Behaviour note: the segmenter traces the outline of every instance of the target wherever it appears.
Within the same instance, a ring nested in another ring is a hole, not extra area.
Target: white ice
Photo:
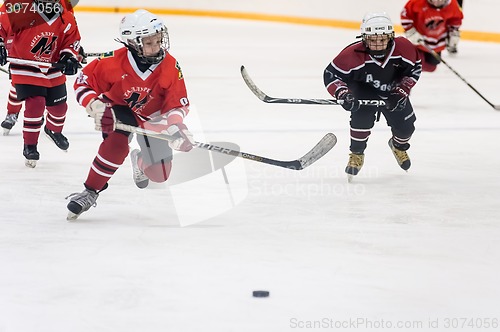
[[[407,174],[398,167],[386,143],[391,133],[383,120],[376,124],[370,139],[363,171],[349,185],[343,171],[349,154],[349,114],[338,106],[280,105],[262,103],[247,89],[238,70],[243,63],[257,84],[270,95],[280,97],[330,98],[322,83],[322,70],[343,47],[353,41],[358,31],[247,21],[167,16],[172,52],[182,66],[194,113],[186,120],[201,141],[226,141],[238,144],[242,151],[287,161],[304,155],[326,132],[336,133],[339,143],[327,156],[303,171],[286,170],[250,161],[234,161],[241,173],[228,181],[238,183],[239,198],[221,214],[213,214],[221,196],[209,189],[228,191],[221,177],[179,195],[165,184],[141,191],[134,186],[128,159],[111,180],[109,189],[101,194],[97,205],[74,222],[66,222],[66,195],[80,191],[101,139],[69,88],[69,109],[65,133],[72,144],[68,153],[61,152],[44,137],[39,137],[41,158],[35,170],[23,166],[21,123],[16,125],[9,136],[0,136],[0,332],[7,332],[266,331],[322,330],[371,331],[379,324],[407,324],[405,331],[443,331],[447,318],[470,318],[477,324],[500,319],[500,240],[499,211],[500,113],[494,110],[443,64],[433,73],[424,73],[411,96],[418,119],[410,153],[413,165]],[[500,104],[498,93],[500,45],[462,41],[455,59],[443,53],[447,62],[493,103]],[[108,51],[119,46],[114,40],[121,15],[78,13],[84,48],[90,52]],[[187,205],[199,220],[188,226],[180,224]],[[0,105],[5,105],[10,80],[1,77]],[[259,289],[270,290],[270,298],[253,299],[250,292]],[[455,331],[473,331],[468,325]]]

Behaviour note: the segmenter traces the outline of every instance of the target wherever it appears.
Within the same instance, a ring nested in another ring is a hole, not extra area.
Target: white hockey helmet
[[[381,57],[386,55],[391,47],[392,47],[395,34],[393,24],[387,13],[383,12],[378,13],[369,13],[365,15],[362,21],[361,28],[361,37],[370,54],[376,57]],[[383,50],[371,50],[367,42],[369,38],[373,38],[373,36],[387,36],[389,41],[386,48]]]
[[[369,13],[365,15],[362,21],[361,28],[361,36],[374,35],[380,35],[385,34],[394,37],[394,30],[392,22],[387,13],[382,12],[380,13]]]
[[[79,0],[67,0],[68,2],[71,6],[72,7],[76,7],[76,6],[79,2]]]
[[[139,9],[133,13],[127,15],[122,19],[119,27],[121,40],[125,43],[130,50],[146,63],[153,64],[159,63],[165,56],[169,49],[169,38],[167,29],[162,20],[161,20],[155,15],[143,9]],[[143,38],[153,36],[159,34],[161,37],[161,44],[159,53],[153,56],[144,54],[144,49]]]

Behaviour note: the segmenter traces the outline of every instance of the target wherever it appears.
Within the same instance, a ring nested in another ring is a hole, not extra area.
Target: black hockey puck
[[[269,297],[270,293],[269,291],[261,290],[256,290],[252,292],[253,297],[263,298],[264,297]]]

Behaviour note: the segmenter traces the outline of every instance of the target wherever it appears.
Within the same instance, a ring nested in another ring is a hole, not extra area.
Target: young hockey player
[[[3,134],[7,136],[18,120],[22,107],[23,102],[17,99],[17,92],[13,83],[9,91],[8,97],[7,108],[7,113],[5,118],[0,125],[3,129]],[[66,5],[68,11],[73,12],[73,8],[78,2],[78,0],[65,0],[68,2],[62,2],[61,4]],[[82,47],[80,47],[78,58],[79,62],[85,64],[86,62],[86,55]],[[5,44],[7,48],[11,45],[12,41],[7,39],[4,44]],[[7,0],[7,4],[10,4],[12,10],[16,10],[13,7],[13,2]],[[5,12],[5,2],[0,9],[1,12]],[[7,55],[10,51],[7,49]]]
[[[73,14],[65,9],[57,0],[34,0],[21,4],[28,6],[27,10],[16,11],[9,6],[19,4],[11,0],[6,0],[5,5],[7,11],[0,16],[0,35],[2,42],[8,38],[12,40],[9,50],[9,56],[19,60],[10,62],[10,72],[16,91],[18,100],[25,102],[23,130],[24,147],[23,154],[26,159],[25,164],[29,167],[35,167],[40,155],[37,148],[40,131],[44,121],[44,110],[48,112],[44,131],[61,150],[67,150],[69,146],[67,138],[62,134],[67,108],[66,75],[73,75],[77,73],[78,67],[77,57],[80,45],[80,35]],[[0,44],[0,65],[5,65],[7,61],[7,52],[5,46]],[[41,63],[58,63],[54,66],[48,66]]]
[[[337,55],[324,71],[324,83],[329,93],[342,103],[344,109],[351,112],[350,119],[350,133],[351,139],[349,160],[345,171],[351,180],[361,169],[364,162],[364,153],[371,130],[380,113],[385,117],[392,131],[392,136],[389,141],[389,145],[400,167],[405,170],[409,169],[411,164],[407,152],[410,146],[409,141],[415,129],[414,124],[416,118],[411,104],[408,97],[412,88],[420,77],[422,67],[416,48],[405,37],[395,37],[392,22],[386,13],[369,13],[364,18],[361,25],[361,40],[346,47]],[[385,101],[385,107],[360,105],[358,99],[380,99]]]
[[[440,61],[441,52],[446,48],[450,54],[456,54],[460,36],[459,28],[461,27],[463,17],[463,13],[457,0],[409,0],[404,7],[401,13],[401,22],[406,36],[413,44],[417,45],[422,61],[423,71],[431,72],[435,70]]]
[[[182,121],[189,111],[189,103],[182,72],[175,58],[169,54],[169,38],[166,26],[157,16],[145,10],[141,9],[125,16],[120,23],[121,40],[125,47],[117,50],[112,55],[91,61],[82,71],[74,84],[77,100],[95,120],[96,129],[102,131],[104,138],[93,161],[82,192],[70,195],[71,199],[67,206],[69,211],[67,219],[72,220],[95,205],[100,192],[107,188],[109,180],[122,164],[129,153],[129,132],[115,129],[115,123],[118,122],[137,127],[157,127],[159,132],[164,131],[177,139],[171,142],[137,134],[137,140],[141,149],[133,150],[130,154],[134,174],[133,178],[138,188],[145,188],[150,181],[163,182],[168,179],[172,165],[172,149],[183,151],[190,151],[193,143],[192,135]]]

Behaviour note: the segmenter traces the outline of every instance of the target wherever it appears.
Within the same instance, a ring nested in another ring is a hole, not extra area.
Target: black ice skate
[[[90,209],[90,207],[97,205],[96,201],[99,195],[96,191],[87,188],[81,193],[73,193],[66,197],[66,199],[71,198],[69,204],[68,202],[67,208],[69,211],[67,216],[67,220],[75,220],[84,212]]]
[[[393,153],[393,154],[401,168],[406,171],[410,168],[411,164],[410,158],[405,150],[401,150],[395,147],[393,143],[393,139],[391,138],[388,143]]]
[[[25,163],[26,166],[31,168],[35,168],[40,156],[38,151],[37,150],[37,145],[24,145],[23,152],[24,157],[26,158]]]
[[[345,169],[346,174],[347,173],[349,182],[352,180],[353,176],[357,175],[361,169],[364,163],[364,154],[360,153],[350,153],[349,158],[348,164]]]
[[[133,170],[133,178],[135,183],[138,188],[143,189],[147,187],[149,183],[149,179],[139,167],[137,161],[140,154],[140,150],[138,149],[134,149],[130,154],[131,161]]]
[[[50,130],[45,126],[44,131],[47,137],[48,137],[55,143],[58,148],[66,152],[69,147],[69,142],[67,138],[61,133],[57,133]]]
[[[6,136],[8,135],[15,124],[17,122],[19,113],[14,113],[16,114],[7,114],[5,119],[1,124],[2,129],[3,127],[3,135]]]

